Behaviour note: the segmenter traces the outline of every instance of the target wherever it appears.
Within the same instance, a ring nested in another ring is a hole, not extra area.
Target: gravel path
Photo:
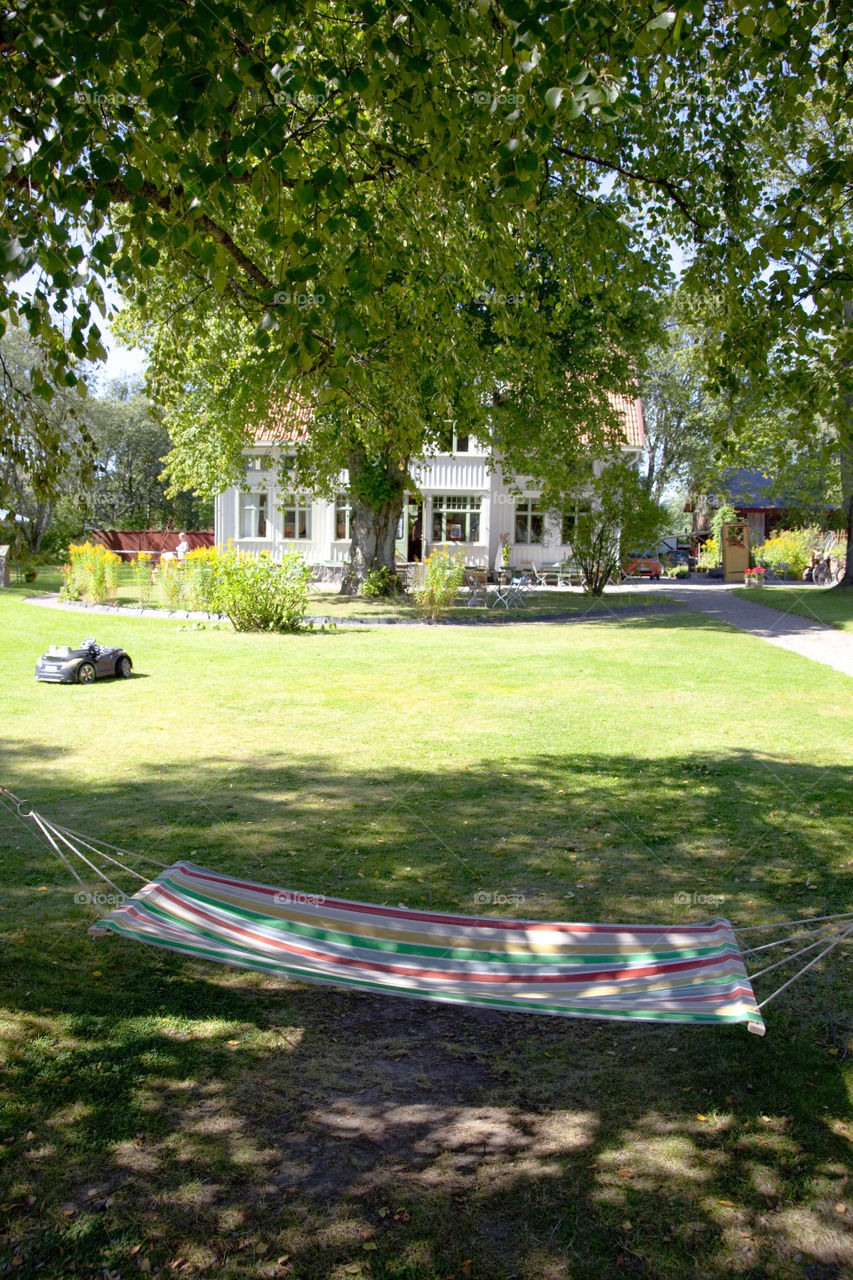
[[[734,595],[732,589],[723,584],[712,587],[691,584],[660,585],[667,597],[692,610],[696,610],[781,647],[853,677],[853,633],[843,632],[816,620],[761,605]]]

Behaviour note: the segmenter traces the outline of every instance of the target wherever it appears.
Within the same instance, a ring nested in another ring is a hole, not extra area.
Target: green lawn
[[[384,1280],[728,1276],[841,1276],[853,1269],[850,1065],[844,1058],[853,1037],[849,959],[838,952],[770,1006],[763,1041],[738,1028],[709,1029],[540,1019],[347,993],[192,962],[115,938],[90,939],[91,908],[74,902],[76,885],[31,828],[1,810],[0,1021],[0,1272],[29,1277],[164,1275]],[[166,861],[180,857],[290,888],[407,905],[551,918],[647,922],[707,919],[709,894],[738,925],[850,910],[853,884],[851,680],[833,671],[687,612],[533,627],[381,628],[287,637],[177,631],[174,622],[99,615],[85,629],[132,652],[137,678],[85,687],[35,684],[33,662],[49,643],[79,640],[83,619],[23,604],[19,590],[0,596],[0,746],[4,784],[58,821]],[[521,906],[482,907],[482,895],[520,896]],[[780,982],[775,973],[758,985],[760,998]]]
[[[800,586],[768,586],[761,588],[750,588],[736,589],[735,594],[779,610],[814,619],[842,630],[853,631],[853,590],[834,587],[820,587],[804,584]]]

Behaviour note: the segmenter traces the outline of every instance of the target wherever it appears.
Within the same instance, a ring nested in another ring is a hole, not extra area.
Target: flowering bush
[[[420,615],[431,618],[437,618],[452,604],[462,584],[464,573],[464,564],[450,558],[444,550],[434,550],[424,563],[424,583],[414,589],[413,593],[416,609]]]
[[[138,599],[140,606],[144,606],[149,603],[153,588],[155,566],[150,553],[144,552],[139,552],[133,567]]]
[[[771,537],[755,550],[755,559],[777,572],[782,572],[786,565],[790,575],[797,579],[801,578],[809,562],[812,552],[821,552],[824,542],[824,534],[816,527],[791,530],[776,530]]]
[[[720,544],[718,540],[712,536],[706,540],[700,551],[697,563],[698,567],[702,569],[709,569],[718,567],[722,562],[722,557]]]
[[[109,599],[115,599],[118,586],[119,557],[102,546],[88,542],[81,544],[69,544],[69,563],[63,568],[64,582],[59,598],[66,600],[81,600],[93,604],[103,604]]]
[[[215,608],[219,562],[222,555],[216,547],[202,547],[189,552],[183,562],[183,596],[188,609],[212,612]]]
[[[179,561],[171,560],[165,560],[161,558],[155,576],[159,602],[162,608],[171,611],[184,607],[183,602],[184,585],[182,567]]]

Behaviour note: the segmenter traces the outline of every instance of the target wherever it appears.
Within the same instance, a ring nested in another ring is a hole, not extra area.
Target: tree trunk
[[[357,595],[371,569],[386,567],[394,574],[396,533],[408,480],[408,468],[388,456],[372,460],[362,451],[354,451],[349,458],[349,484],[351,500],[351,530],[350,565],[342,580],[341,595]]]
[[[845,571],[840,586],[845,587],[853,587],[853,392],[848,391],[843,395],[839,428],[840,474],[841,482],[842,506],[844,511],[847,534],[847,546]],[[847,300],[842,303],[842,329],[853,330],[853,301]],[[849,377],[851,371],[849,361],[845,361],[842,366]]]

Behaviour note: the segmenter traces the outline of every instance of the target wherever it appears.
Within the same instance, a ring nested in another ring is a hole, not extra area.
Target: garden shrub
[[[424,582],[414,589],[413,593],[416,609],[421,616],[432,618],[440,617],[452,604],[462,584],[465,565],[450,558],[445,550],[434,550],[424,563]]]
[[[216,608],[227,615],[237,631],[265,631],[296,632],[301,628],[307,608],[310,567],[298,552],[284,556],[280,564],[272,561],[267,553],[256,556],[230,548],[218,556]]]
[[[729,504],[724,504],[716,509],[710,523],[711,529],[711,536],[705,542],[700,550],[696,567],[703,569],[713,569],[722,565],[722,527],[724,523],[730,523],[739,520],[736,510]]]
[[[361,588],[361,594],[370,598],[380,598],[396,596],[400,589],[400,581],[396,571],[385,565],[372,567],[368,572],[367,576]]]
[[[102,546],[87,541],[82,544],[69,544],[69,563],[63,567],[65,581],[59,597],[65,600],[81,600],[91,604],[103,604],[108,600],[116,598],[118,586],[119,557]]]
[[[728,503],[724,503],[716,509],[710,521],[710,525],[712,536],[719,548],[722,544],[722,527],[724,523],[738,522],[741,518],[733,506]]]
[[[776,530],[771,537],[755,550],[755,562],[766,565],[778,573],[787,565],[788,570],[792,577],[800,580],[808,564],[812,552],[821,552],[824,544],[824,534],[816,527],[791,530]]]

